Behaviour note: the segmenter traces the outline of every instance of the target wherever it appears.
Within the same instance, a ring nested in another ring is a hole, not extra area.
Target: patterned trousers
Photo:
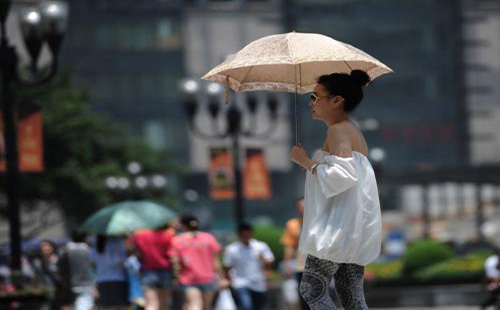
[[[337,293],[344,309],[347,310],[368,310],[365,300],[363,286],[364,267],[359,265],[351,264],[336,263],[326,260],[320,259],[308,254],[302,280],[300,286],[300,292],[304,299],[308,304],[311,310],[327,310],[338,309],[332,299],[329,293],[329,285],[332,279],[334,279]]]

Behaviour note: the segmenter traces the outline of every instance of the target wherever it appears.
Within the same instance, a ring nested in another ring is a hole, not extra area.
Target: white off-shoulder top
[[[314,174],[307,172],[305,186],[305,203],[303,224],[300,238],[299,249],[302,253],[339,263],[350,263],[365,266],[374,261],[380,255],[382,235],[382,227],[380,206],[376,178],[372,167],[367,157],[356,151],[352,151],[352,157],[348,158],[339,157],[319,149],[312,158],[319,163]]]

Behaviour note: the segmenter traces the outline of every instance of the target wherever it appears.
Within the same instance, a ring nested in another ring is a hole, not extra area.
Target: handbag
[[[230,289],[226,288],[221,290],[218,294],[218,296],[214,306],[214,310],[236,310],[237,308],[231,293]]]
[[[282,286],[282,291],[284,300],[288,303],[295,303],[299,301],[298,288],[298,283],[296,279],[292,278],[283,281]]]

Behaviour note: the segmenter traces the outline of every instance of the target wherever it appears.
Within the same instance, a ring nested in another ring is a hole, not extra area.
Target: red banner
[[[234,189],[234,178],[233,163],[231,153],[227,148],[212,148],[210,151],[210,166],[208,176],[209,174],[210,195],[213,200],[226,200],[233,199],[235,194]]]
[[[246,162],[244,174],[244,195],[245,199],[262,200],[270,199],[272,195],[270,174],[266,164],[265,157],[261,149],[246,149]]]
[[[19,168],[21,172],[43,172],[44,168],[43,161],[43,131],[42,114],[38,106],[29,102],[23,102],[18,105],[20,106],[18,126],[18,152]],[[0,118],[0,171],[6,171],[5,152],[5,140],[3,132],[3,123]]]

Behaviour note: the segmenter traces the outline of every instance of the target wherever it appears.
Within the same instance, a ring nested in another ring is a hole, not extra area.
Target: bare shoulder
[[[366,141],[363,135],[357,126],[351,122],[347,121],[331,126],[329,129],[328,137],[332,136],[331,141],[336,144],[340,144],[344,145],[344,149],[346,148],[345,146],[347,145],[351,148],[351,152],[356,151],[363,154],[367,157],[368,150],[368,146]],[[330,130],[332,131],[330,134]]]
[[[348,123],[340,123],[332,125],[328,128],[328,140],[333,139],[337,141],[340,140],[349,139],[352,129]]]
[[[330,154],[342,157],[352,157],[352,146],[350,130],[351,130],[347,125],[343,123],[331,125],[328,129],[328,134],[327,139],[328,149]]]

